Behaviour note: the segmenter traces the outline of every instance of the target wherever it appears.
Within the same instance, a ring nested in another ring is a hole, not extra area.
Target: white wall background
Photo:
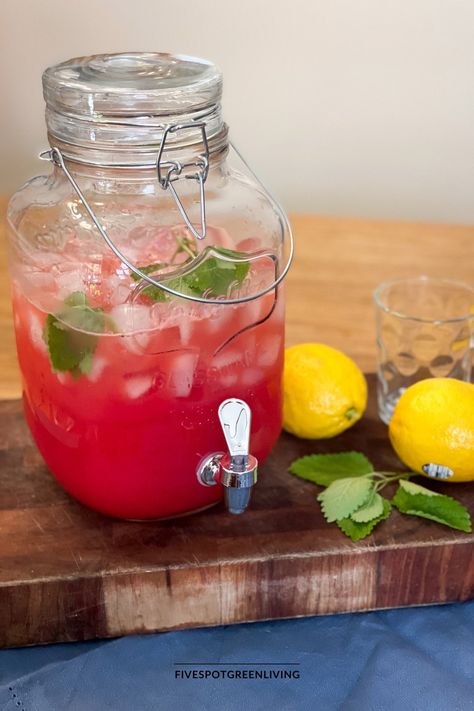
[[[336,214],[453,222],[474,222],[474,0],[0,0],[0,192],[12,191],[23,179],[42,171],[35,155],[46,145],[40,75],[44,67],[77,55],[111,51],[162,50],[204,56],[217,62],[225,76],[224,112],[236,142],[256,171],[290,210]]]

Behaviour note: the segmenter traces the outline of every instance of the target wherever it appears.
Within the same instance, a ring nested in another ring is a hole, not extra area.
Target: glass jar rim
[[[394,279],[383,282],[377,286],[373,293],[373,299],[376,306],[384,312],[391,315],[404,320],[420,323],[426,323],[439,325],[456,323],[460,323],[474,319],[474,287],[464,282],[458,281],[453,279],[422,275],[418,276]],[[471,310],[462,315],[438,319],[416,316],[391,308],[384,300],[384,296],[390,288],[404,285],[420,285],[427,284],[448,287],[453,287],[464,291],[468,294],[472,294],[472,303]]]

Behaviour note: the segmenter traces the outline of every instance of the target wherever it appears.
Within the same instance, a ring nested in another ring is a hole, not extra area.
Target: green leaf
[[[81,374],[87,374],[91,372],[93,361],[93,351],[88,351],[90,352],[86,352],[84,356],[78,365],[78,368]]]
[[[422,494],[426,496],[440,496],[440,494],[427,488],[413,482],[406,480],[400,479],[399,484],[403,490],[410,494]]]
[[[195,271],[185,277],[188,281],[188,286],[201,294],[208,289],[212,289],[215,295],[225,295],[230,285],[234,282],[241,284],[248,273],[249,267],[248,262],[230,262],[214,257],[210,257],[203,262]],[[246,255],[232,250],[221,248],[216,249],[217,252],[232,259],[245,257]]]
[[[332,482],[342,478],[355,477],[373,472],[373,468],[372,464],[362,453],[352,451],[333,454],[314,454],[302,457],[294,461],[290,466],[290,472],[295,475],[301,478],[312,482],[321,486],[329,486]]]
[[[369,521],[361,523],[354,521],[352,517],[344,518],[336,521],[337,525],[343,533],[354,541],[360,540],[366,537],[370,534],[377,524],[389,517],[391,512],[391,503],[382,497],[383,504],[383,511],[379,516]]]
[[[77,291],[78,292],[73,292],[64,300],[64,304],[66,307],[70,307],[83,306],[87,305],[87,298],[85,293]]]
[[[392,500],[392,504],[402,513],[413,515],[429,519],[458,530],[470,533],[472,529],[470,515],[467,509],[458,501],[448,496],[433,492],[411,482],[400,481],[398,490]],[[419,491],[423,493],[414,493]]]
[[[167,266],[165,263],[154,263],[144,266],[138,267],[139,270],[146,274],[149,274],[159,270]],[[139,281],[143,278],[140,275],[132,271],[130,277],[135,281]]]
[[[322,510],[325,517],[328,522],[332,522],[349,516],[357,509],[364,505],[372,494],[374,490],[374,485],[371,479],[359,477],[353,477],[335,480],[317,497],[321,504]]]
[[[366,523],[378,517],[383,513],[384,507],[384,500],[380,494],[374,493],[364,505],[352,513],[351,516],[352,520],[358,523]]]
[[[202,262],[191,272],[182,276],[166,280],[166,275],[160,276],[165,284],[176,291],[193,296],[202,296],[205,291],[212,290],[213,296],[219,296],[226,295],[229,288],[233,283],[241,284],[247,275],[249,268],[249,262],[232,262],[214,257],[209,257]],[[154,301],[165,301],[171,296],[166,292],[158,287],[151,285],[142,292],[146,297]],[[215,248],[215,252],[233,259],[245,257],[244,253],[222,248]],[[141,271],[148,274],[165,265],[158,263],[139,267]],[[131,274],[134,280],[141,279],[137,274]]]
[[[86,295],[81,292],[74,292],[64,300],[64,308],[55,315],[49,314],[46,320],[43,336],[48,348],[50,360],[54,371],[69,372],[76,378],[90,372],[98,339],[96,334],[102,333],[106,330],[116,330],[112,321],[100,308],[93,309],[88,304]]]

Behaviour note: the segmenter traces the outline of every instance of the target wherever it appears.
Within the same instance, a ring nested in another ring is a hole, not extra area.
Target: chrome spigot
[[[197,470],[197,476],[200,483],[206,486],[213,486],[219,483],[223,485],[226,505],[229,512],[235,514],[240,514],[245,510],[249,502],[252,488],[257,480],[257,459],[249,453],[249,447],[251,416],[251,411],[247,403],[238,399],[229,399],[222,402],[218,409],[218,415],[224,434],[228,448],[228,453],[219,452],[208,455],[199,463]]]

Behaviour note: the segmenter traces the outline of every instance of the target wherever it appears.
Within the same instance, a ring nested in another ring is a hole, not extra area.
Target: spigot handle
[[[245,466],[249,451],[250,432],[251,420],[251,411],[247,403],[239,399],[226,399],[219,407],[218,412],[219,419],[223,430],[230,456],[236,466]]]
[[[247,403],[239,399],[227,399],[219,405],[218,414],[228,448],[228,453],[218,452],[205,456],[198,465],[196,472],[198,480],[203,486],[213,486],[220,482],[224,488],[226,505],[229,512],[235,514],[240,514],[245,510],[249,502],[252,489],[257,480],[257,473],[258,463],[256,458],[249,453],[249,449],[251,418],[251,411]]]

